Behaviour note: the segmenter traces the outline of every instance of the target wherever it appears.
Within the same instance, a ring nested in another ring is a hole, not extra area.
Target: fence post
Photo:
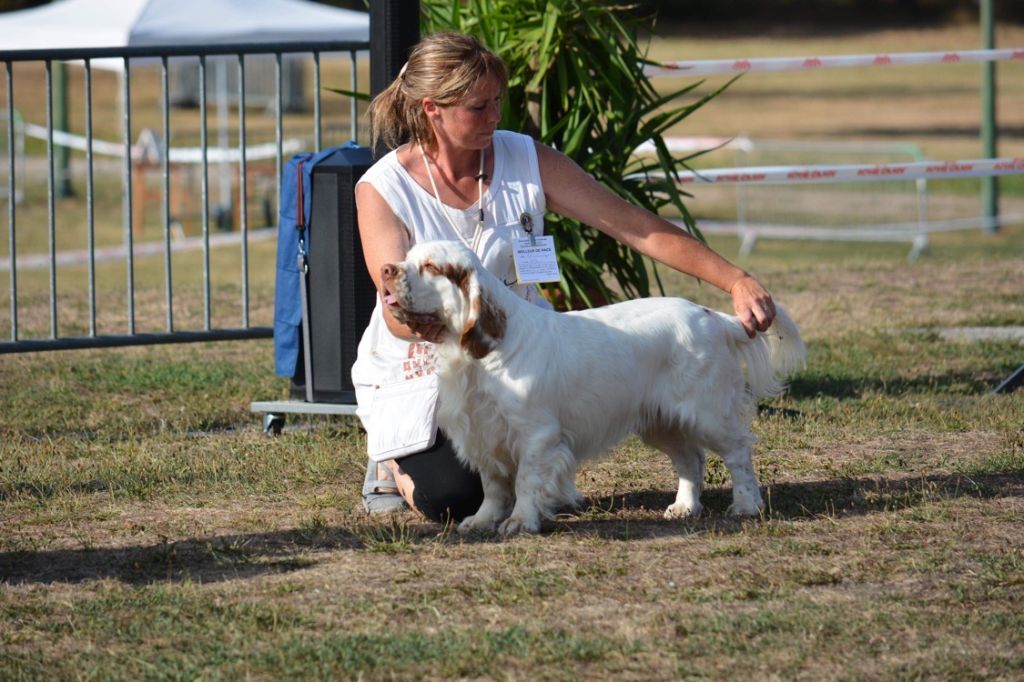
[[[54,86],[54,131],[70,132],[68,109],[68,84],[66,64],[62,61],[57,61],[53,63]],[[70,174],[70,149],[63,141],[55,145],[56,182],[55,187],[57,198],[67,198],[73,196]]]
[[[996,65],[994,61],[987,61],[982,64],[981,140],[982,144],[982,154],[984,158],[997,158],[996,100]],[[999,201],[998,192],[998,177],[988,176],[981,179],[982,218],[985,231],[990,233],[998,230]],[[980,0],[980,17],[982,37],[982,48],[990,50],[995,48],[993,0]]]

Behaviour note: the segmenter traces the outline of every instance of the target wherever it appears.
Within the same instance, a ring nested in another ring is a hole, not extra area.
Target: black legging
[[[479,475],[465,467],[458,459],[452,445],[442,432],[438,431],[436,442],[432,447],[421,452],[405,456],[397,460],[400,469],[414,481],[413,500],[417,509],[431,520],[444,523],[450,520],[459,521],[475,513],[483,500],[483,490]]]

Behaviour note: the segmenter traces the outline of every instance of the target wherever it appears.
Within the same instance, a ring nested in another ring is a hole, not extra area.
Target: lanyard
[[[434,195],[438,202],[443,214],[461,241],[474,252],[476,252],[482,235],[484,220],[483,197],[484,162],[485,156],[484,150],[480,150],[480,168],[477,176],[478,186],[478,206],[477,221],[473,236],[472,242],[467,242],[460,229],[453,220],[446,206],[441,200],[437,186],[430,167],[430,162],[422,145],[420,145],[421,154]]]

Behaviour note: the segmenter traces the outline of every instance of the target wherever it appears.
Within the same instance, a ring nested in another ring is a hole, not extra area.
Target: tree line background
[[[978,12],[978,0],[635,0],[636,11],[657,16],[658,20],[674,30],[686,31],[688,26],[712,27],[723,30],[764,30],[765,26],[791,26],[795,28],[812,25],[820,30],[854,30],[882,24],[932,24],[975,20]],[[996,14],[999,21],[1024,23],[1024,3],[1017,0],[995,0]],[[45,4],[50,0],[0,0],[0,11],[12,11]],[[354,9],[365,9],[369,0],[315,0],[323,4]],[[613,4],[631,4],[627,1]]]
[[[879,25],[908,24],[936,24],[977,20],[979,0],[638,0],[642,11],[656,12],[660,21],[681,25],[683,29],[688,24],[706,25],[711,24],[726,28],[734,26],[740,29],[790,24],[795,25],[812,25],[833,30],[868,28]],[[1024,3],[1014,0],[995,0],[996,15],[999,20],[1016,23],[1024,21]]]

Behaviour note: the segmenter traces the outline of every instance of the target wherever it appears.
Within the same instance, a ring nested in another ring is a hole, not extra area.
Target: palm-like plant
[[[687,160],[672,159],[661,135],[717,95],[726,85],[682,107],[671,103],[701,84],[697,82],[663,95],[656,91],[643,69],[650,62],[637,37],[644,20],[629,6],[613,6],[594,0],[429,0],[423,3],[423,33],[451,30],[474,35],[505,60],[509,69],[509,91],[504,103],[502,128],[528,133],[572,158],[600,182],[625,199],[656,212],[670,205],[678,211],[691,233],[701,236],[672,177]],[[553,214],[546,221],[545,231],[555,236],[564,279],[548,293],[564,300],[568,306],[592,305],[596,299],[613,300],[618,297],[606,284],[602,276],[609,273],[626,297],[649,296],[650,282],[644,257],[596,230]],[[654,143],[656,155],[638,156],[632,152],[648,139]],[[652,269],[660,291],[661,286],[656,267]]]

